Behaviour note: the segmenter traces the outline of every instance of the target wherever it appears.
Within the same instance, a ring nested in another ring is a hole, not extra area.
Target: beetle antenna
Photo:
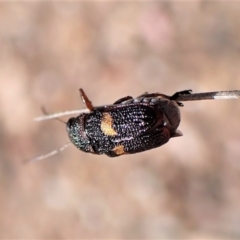
[[[80,110],[74,110],[62,112],[52,114],[48,114],[43,116],[41,116],[34,118],[34,121],[42,121],[52,119],[56,119],[56,118],[68,115],[78,114],[87,113],[90,111],[87,109],[82,109]]]
[[[50,157],[56,154],[61,152],[67,148],[67,147],[71,145],[71,142],[69,142],[65,144],[61,147],[51,151],[52,152],[49,152],[46,154],[38,156],[29,160],[24,161],[24,163],[34,162],[37,161],[45,159]]]
[[[51,115],[46,109],[43,105],[41,108],[41,109],[44,115],[47,116]],[[61,122],[62,123],[66,124],[66,122],[59,118],[54,118],[57,120]]]
[[[176,101],[186,101],[205,100],[211,100],[228,99],[236,99],[240,98],[240,90],[222,91],[211,92],[195,93],[191,93],[192,92],[188,90],[186,91],[178,92],[174,94],[171,98]],[[190,93],[186,93],[187,92],[188,92]]]

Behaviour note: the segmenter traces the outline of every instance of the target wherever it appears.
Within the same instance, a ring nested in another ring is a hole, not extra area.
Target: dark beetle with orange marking
[[[159,93],[154,93],[150,94],[146,93],[136,98],[128,96],[120,99],[113,104],[99,107],[94,107],[82,89],[80,89],[81,99],[88,109],[77,110],[48,115],[45,110],[45,115],[34,119],[37,121],[51,119],[71,114],[80,114],[78,117],[69,119],[67,123],[67,129],[70,140],[77,148],[85,152],[89,152],[95,154],[105,154],[111,157],[141,152],[158,147],[168,142],[170,138],[175,137],[182,136],[181,132],[177,129],[180,123],[180,115],[179,106],[183,106],[182,101],[208,100],[227,99],[240,99],[240,90],[222,91],[194,93],[190,90],[177,92],[173,95],[169,96]],[[28,161],[35,161],[43,159],[53,155],[63,150],[71,144],[67,144],[44,155],[38,156]]]
[[[90,113],[81,113],[78,117],[69,119],[67,123],[67,129],[70,140],[77,148],[85,152],[89,152],[95,154],[106,154],[107,156],[114,157],[126,154],[132,154],[152,149],[160,146],[168,142],[170,138],[180,136],[182,135],[178,128],[180,121],[180,115],[179,106],[183,106],[182,103],[175,101],[181,95],[187,95],[192,94],[190,90],[178,92],[171,97],[163,94],[157,93],[150,94],[146,93],[136,98],[128,96],[120,99],[113,104],[100,107],[93,107],[93,106],[82,89],[80,89],[81,96],[84,103],[90,111]]]

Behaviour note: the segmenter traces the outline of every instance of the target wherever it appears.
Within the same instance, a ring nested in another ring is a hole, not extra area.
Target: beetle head
[[[89,139],[85,131],[85,117],[89,114],[80,114],[78,117],[74,118],[70,118],[67,123],[66,126],[69,138],[74,145],[79,149],[85,152],[89,152],[94,153],[94,151],[92,147]]]

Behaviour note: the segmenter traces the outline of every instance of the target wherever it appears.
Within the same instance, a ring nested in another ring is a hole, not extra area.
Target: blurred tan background
[[[203,1],[190,2],[114,3],[109,2],[73,3],[0,3],[0,10],[0,197],[0,238],[16,239],[22,238],[129,239],[181,239],[240,239],[240,100],[188,102],[182,109],[182,121],[179,129],[184,133],[184,137],[173,139],[162,147],[139,154],[112,158],[82,153],[72,146],[56,156],[39,162],[23,165],[22,161],[47,152],[61,146],[69,140],[63,124],[57,121],[33,122],[33,118],[42,114],[40,107],[45,106],[48,111],[55,112],[83,108],[78,90],[81,86],[95,105],[109,104],[120,98],[128,95],[137,96],[147,91],[171,94],[184,89],[191,89],[195,92],[240,89],[240,3],[218,3]]]

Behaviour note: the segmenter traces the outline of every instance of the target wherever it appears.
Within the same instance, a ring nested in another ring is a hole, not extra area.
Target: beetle
[[[126,154],[131,154],[146,151],[160,146],[168,142],[170,138],[181,136],[181,132],[177,130],[180,122],[180,112],[178,106],[182,106],[182,104],[174,100],[178,95],[190,94],[190,90],[180,92],[170,97],[166,95],[157,93],[151,94],[145,93],[135,98],[128,96],[120,99],[113,103],[113,105],[108,105],[94,108],[90,101],[82,89],[80,89],[81,97],[89,110],[90,110],[90,113],[81,113],[78,117],[69,119],[66,125],[69,138],[74,145],[79,149],[85,152],[96,154],[105,154],[110,157],[114,157]]]
[[[74,118],[70,118],[66,124],[68,135],[71,142],[80,150],[88,153],[97,154],[104,154],[110,157],[115,157],[127,154],[133,154],[159,147],[166,143],[172,138],[182,136],[181,132],[178,128],[181,120],[180,109],[178,108],[183,106],[182,101],[187,101],[219,99],[235,99],[240,98],[240,90],[194,93],[190,90],[186,90],[177,92],[171,96],[159,93],[145,93],[135,98],[128,96],[119,99],[112,104],[98,107],[94,107],[84,91],[80,89],[81,98],[87,109],[70,111],[63,113],[54,114],[36,118],[35,120],[38,121],[55,118],[65,115],[80,113],[80,115]],[[44,155],[39,156],[29,161],[34,161],[43,159],[53,155],[63,150],[71,144],[69,142],[62,147]]]

